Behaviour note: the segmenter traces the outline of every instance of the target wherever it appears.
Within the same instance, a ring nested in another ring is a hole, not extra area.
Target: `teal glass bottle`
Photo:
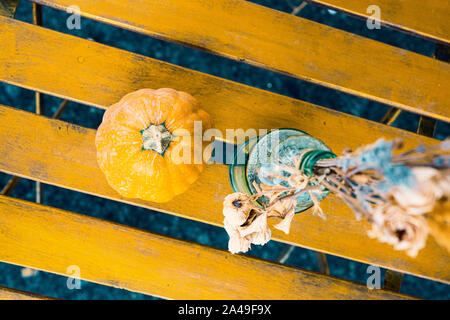
[[[287,178],[291,174],[278,168],[283,167],[289,167],[294,168],[297,160],[301,157],[298,169],[302,170],[304,174],[312,176],[314,166],[318,160],[323,159],[336,157],[334,153],[321,141],[299,130],[286,128],[273,130],[264,135],[250,139],[238,147],[234,157],[234,161],[229,167],[229,176],[232,187],[235,192],[241,192],[249,194],[253,194],[257,192],[254,184],[279,185],[290,187],[285,180],[277,178],[266,178],[272,173],[280,173]],[[297,199],[296,213],[306,210],[313,205],[309,192],[306,192],[299,195]],[[319,201],[323,200],[328,194],[328,190],[322,189],[319,191],[313,191],[314,197]]]

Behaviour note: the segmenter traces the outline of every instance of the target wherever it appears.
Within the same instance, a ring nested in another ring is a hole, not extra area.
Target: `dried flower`
[[[259,245],[264,245],[270,240],[271,236],[271,231],[267,223],[267,212],[264,212],[257,217],[250,225],[243,227],[237,228],[241,236],[251,241],[251,243]]]
[[[228,249],[231,253],[236,254],[234,253],[244,252],[244,253],[248,251],[251,245],[251,241],[246,238],[241,236],[238,230],[235,230],[231,233],[229,233],[230,238],[228,244]]]
[[[401,206],[389,202],[380,205],[374,209],[372,230],[368,232],[369,237],[376,238],[380,241],[393,245],[395,250],[406,250],[407,254],[412,257],[417,256],[418,251],[425,246],[428,233],[428,229],[425,218],[423,216],[411,215]]]
[[[226,197],[224,203],[225,228],[230,236],[229,249],[232,253],[249,251],[251,244],[265,244],[270,240],[271,232],[266,220],[271,217],[283,219],[273,227],[288,234],[294,216],[298,198],[301,193],[308,192],[313,205],[312,213],[325,219],[319,200],[320,192],[327,190],[339,196],[355,213],[358,220],[363,218],[372,223],[372,228],[369,232],[369,236],[391,245],[397,250],[405,250],[409,256],[415,257],[424,246],[429,232],[433,235],[438,243],[450,250],[450,139],[434,146],[419,146],[414,149],[395,155],[393,151],[402,148],[401,140],[386,141],[381,139],[374,143],[360,148],[353,152],[347,151],[339,158],[319,160],[316,164],[313,177],[306,175],[298,168],[304,154],[293,153],[294,159],[274,164],[261,166],[259,173],[262,183],[253,185],[257,193],[251,196],[241,193],[236,193]],[[252,201],[263,197],[262,206],[255,206]]]
[[[441,187],[446,187],[442,180],[445,180],[442,174],[436,169],[429,167],[417,167],[412,169],[416,182],[415,184],[411,189],[403,185],[393,187],[390,193],[398,204],[406,209],[408,214],[423,214],[431,211],[435,205],[436,201],[443,197],[446,192],[448,192]]]
[[[269,216],[276,217],[284,218],[288,212],[295,208],[296,202],[295,198],[291,198],[289,199],[283,198],[279,200],[277,200],[274,198],[275,199],[271,199],[271,203],[273,203],[268,210],[269,210]]]
[[[235,226],[240,226],[246,222],[252,208],[250,198],[247,194],[241,193],[234,193],[225,197],[223,204],[223,215],[227,218],[228,224]]]
[[[227,196],[224,201],[224,206],[223,213],[225,217],[224,222],[225,229],[227,232],[230,238],[228,246],[230,253],[247,252],[252,243],[262,245],[268,242],[271,237],[271,232],[267,222],[267,212],[259,212],[258,208],[252,204],[251,199],[248,195],[241,193],[234,193]]]
[[[238,226],[234,225],[229,221],[227,216],[224,220],[225,229],[230,237],[228,248],[231,253],[247,252],[251,245],[251,244],[262,245],[266,244],[270,240],[271,236],[271,232],[269,227],[267,223],[267,213],[263,213],[258,215],[250,224],[242,226]]]
[[[345,201],[356,214],[357,218],[366,218],[374,225],[369,235],[384,242],[390,243],[396,250],[406,250],[409,255],[414,256],[425,245],[428,232],[428,223],[433,223],[432,216],[436,214],[435,210],[440,204],[448,202],[450,195],[450,158],[447,154],[450,150],[450,139],[434,146],[421,146],[397,155],[393,155],[393,150],[398,149],[403,145],[398,141],[385,141],[380,139],[376,143],[360,148],[355,153],[347,152],[344,156],[335,159],[319,161],[319,165],[330,170],[322,184]],[[444,239],[442,230],[449,230],[444,228],[432,228],[440,239]],[[429,217],[428,222],[424,217],[425,213]]]

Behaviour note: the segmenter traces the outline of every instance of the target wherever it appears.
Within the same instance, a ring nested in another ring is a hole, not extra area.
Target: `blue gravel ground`
[[[372,120],[379,121],[389,108],[385,105],[319,86],[185,47],[141,35],[83,18],[81,22],[81,30],[68,30],[65,25],[68,14],[44,7],[43,12],[43,23],[45,27],[102,43],[189,68],[320,105],[325,107]],[[228,236],[223,229],[184,219],[44,184],[43,203],[47,205],[182,239],[188,240],[226,250]],[[22,267],[0,263],[0,285],[65,299],[156,299],[150,296],[82,281],[81,290],[69,290],[66,285],[67,278],[43,272],[27,278],[21,276]],[[309,4],[301,12],[299,16],[431,57],[435,49],[434,43],[385,28],[378,30],[367,30],[364,21]],[[450,286],[407,275],[403,279],[401,293],[429,299],[450,299]],[[366,284],[368,265],[328,255],[328,261],[331,275]],[[96,129],[101,122],[102,110],[70,102],[62,115],[61,120]],[[0,103],[34,112],[34,93],[28,90],[0,83]],[[308,249],[296,248],[285,264],[318,272],[314,253]],[[286,245],[272,241],[264,247],[254,246],[248,255],[275,261]],[[23,178],[12,193],[13,197],[34,201],[34,183]],[[403,112],[393,125],[412,132],[417,128],[418,116],[407,112]],[[293,5],[299,5],[299,0],[262,0],[253,2],[290,13]],[[21,0],[16,18],[31,23],[31,3]],[[50,116],[56,111],[61,99],[45,95],[45,115]],[[438,122],[435,138],[442,139],[450,135],[450,125]],[[0,187],[6,183],[10,176],[0,173]],[[60,77],[65,77],[62,69]]]

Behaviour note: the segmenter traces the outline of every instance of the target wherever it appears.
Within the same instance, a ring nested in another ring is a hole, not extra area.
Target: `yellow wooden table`
[[[328,87],[387,104],[393,108],[385,123],[390,123],[397,109],[421,114],[421,131],[431,123],[428,117],[449,122],[450,67],[447,63],[248,2],[239,0],[96,1],[77,0],[82,16],[148,35],[187,45]],[[139,230],[3,195],[0,199],[0,261],[65,275],[68,265],[79,265],[84,280],[170,299],[400,299],[411,298],[390,290],[369,290],[366,286],[321,274],[240,255]],[[223,131],[228,128],[267,128],[297,127],[324,141],[336,153],[372,142],[381,137],[402,137],[407,147],[435,142],[434,138],[412,133],[234,82],[13,19],[16,1],[0,1],[0,81],[36,91],[39,106],[39,92],[100,108],[106,108],[127,93],[145,87],[153,88],[170,87],[191,93],[212,116],[218,129]],[[200,178],[186,193],[165,205],[123,198],[110,187],[97,164],[93,130],[36,114],[0,105],[0,170],[13,175],[222,227],[222,202],[225,195],[231,192],[226,165],[216,164],[207,166]],[[331,195],[323,202],[323,210],[329,213],[326,222],[307,214],[294,218],[289,235],[273,230],[274,240],[446,283],[450,283],[450,255],[430,238],[426,246],[415,259],[367,237],[368,223],[356,221],[353,214],[340,199]],[[410,0],[399,6],[399,1],[331,1],[313,1],[354,15],[365,16],[368,2],[381,6],[386,13],[381,23],[449,45],[449,7],[439,0],[421,1]],[[35,0],[35,24],[39,24],[39,5],[65,10],[74,3],[69,0]],[[0,287],[0,298],[24,298],[28,294]],[[386,288],[398,289],[398,272],[388,272]],[[12,181],[4,193],[14,186]],[[29,298],[45,298],[30,294]]]

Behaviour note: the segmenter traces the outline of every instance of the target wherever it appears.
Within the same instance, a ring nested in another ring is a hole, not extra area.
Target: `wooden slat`
[[[37,25],[42,25],[42,6],[38,4],[34,3],[32,3],[32,18],[34,24]],[[39,92],[35,92],[35,110],[36,114],[40,114],[38,115],[44,114],[44,96]],[[35,184],[35,201],[36,203],[40,203],[42,202],[43,194],[43,190],[42,186],[40,182],[36,181]]]
[[[429,38],[448,43],[450,42],[450,4],[448,0],[373,0],[307,0],[310,2],[327,6],[342,11],[366,18],[371,16],[372,12],[367,13],[367,8],[372,5],[377,5],[381,11],[381,22],[386,25],[391,26],[397,29],[420,35]]]
[[[215,121],[216,127],[224,132],[228,128],[262,128],[267,129],[290,126],[299,128],[325,141],[337,152],[347,147],[353,148],[382,136],[402,136],[412,142],[420,137],[408,133],[304,102],[187,69],[142,56],[38,27],[18,21],[0,17],[0,37],[6,44],[0,57],[0,80],[5,82],[94,106],[104,108],[116,102],[126,93],[145,87],[155,88],[164,87],[171,87],[191,93],[212,116]],[[360,130],[361,134],[353,135]],[[42,49],[43,42],[47,43]]]
[[[434,119],[422,116],[421,116],[419,120],[418,128],[417,133],[423,135],[430,137],[433,137],[436,125],[436,120]]]
[[[0,0],[0,15],[3,15],[9,17],[14,17],[17,7],[19,3],[19,0]]]
[[[385,299],[403,299],[408,297],[381,290],[370,290],[365,286],[241,255],[232,255],[225,251],[149,233],[97,219],[11,198],[0,196],[0,260],[67,276],[66,272],[68,267],[74,265],[79,267],[81,279],[151,295],[174,299]]]
[[[0,300],[52,300],[53,298],[23,291],[9,288],[0,286]]]
[[[111,188],[97,165],[94,140],[96,131],[57,120],[50,119],[27,112],[0,106],[0,166],[0,170],[9,173],[70,189],[180,216],[218,226],[223,226],[222,203],[225,195],[232,192],[228,178],[228,166],[218,164],[207,166],[199,178],[187,192],[164,204],[157,204],[135,199],[124,199]],[[390,246],[368,238],[366,233],[370,228],[369,223],[356,221],[354,215],[341,200],[331,195],[321,204],[327,215],[327,220],[323,220],[306,212],[297,216],[292,222],[290,235],[286,235],[278,230],[273,229],[273,239],[348,258],[448,283],[450,279],[450,258],[447,252],[436,244],[430,236],[425,249],[421,250],[417,258],[412,259],[403,252],[394,251]],[[380,136],[383,128],[386,137],[391,138],[395,135],[405,138],[406,145],[410,147],[415,135],[391,128],[386,128],[374,123],[366,123],[357,118],[351,117],[333,121],[333,117],[319,117],[320,122],[335,123],[330,130],[333,136],[329,136],[333,148],[340,150],[347,145],[353,147],[357,144]],[[278,126],[293,124],[297,108],[287,108],[288,113],[281,115],[282,123],[273,114],[270,118]],[[263,121],[264,117],[256,115],[254,119],[247,118],[252,125],[256,121]],[[300,128],[306,125],[307,119],[298,122]],[[428,144],[431,140],[424,137],[419,140]],[[222,128],[221,118],[216,118]],[[312,117],[309,122],[317,121]],[[226,117],[233,117],[231,108],[231,114]]]
[[[13,190],[16,186],[20,180],[20,177],[14,176],[12,177],[11,177],[3,188],[0,192],[1,195],[10,195]],[[64,100],[59,106],[57,110],[53,115],[52,119],[57,119],[59,118],[66,107],[68,102],[67,100]],[[37,192],[36,193],[36,202],[40,203],[42,202],[40,196],[38,196],[38,192]],[[38,182],[37,181],[36,184],[36,188],[38,184]]]
[[[20,180],[20,178],[18,177],[12,176],[14,177],[11,177],[2,189],[1,188],[0,194],[3,195],[10,195],[12,191]]]
[[[392,125],[393,122],[397,119],[400,114],[402,110],[397,108],[391,107],[386,113],[380,121],[380,123],[382,123],[388,125]]]
[[[403,276],[403,274],[395,271],[389,270],[386,270],[384,282],[383,287],[386,290],[388,290],[396,292],[400,292]]]
[[[111,0],[102,1],[80,0],[76,2],[84,16],[149,35],[196,47],[234,59],[279,72],[393,106],[450,122],[448,104],[450,97],[450,66],[445,63],[414,53],[342,31],[311,21],[241,0],[196,0],[186,1],[168,0],[164,1],[154,0],[137,2],[130,0],[123,1]],[[63,10],[74,3],[70,0],[38,0],[37,2]]]

